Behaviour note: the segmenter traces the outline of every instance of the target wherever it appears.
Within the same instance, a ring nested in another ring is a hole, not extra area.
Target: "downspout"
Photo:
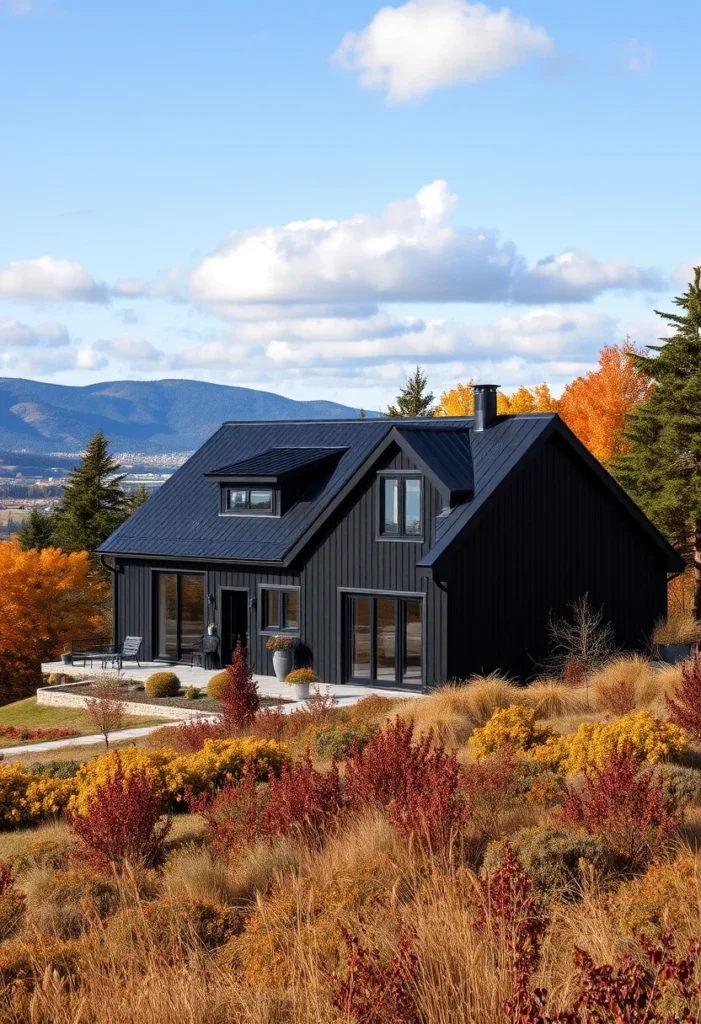
[[[100,564],[111,573],[113,578],[112,583],[112,643],[117,644],[117,597],[119,569],[114,565],[109,564],[105,559],[105,555],[99,555]]]

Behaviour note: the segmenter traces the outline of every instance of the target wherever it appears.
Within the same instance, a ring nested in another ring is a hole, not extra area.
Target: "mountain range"
[[[226,420],[336,419],[358,416],[359,410],[328,401],[297,401],[269,392],[192,380],[167,379],[156,381],[112,381],[77,387],[15,378],[0,378],[0,449],[33,451],[38,453],[79,451],[99,428],[107,435],[115,452],[155,454],[194,451]]]

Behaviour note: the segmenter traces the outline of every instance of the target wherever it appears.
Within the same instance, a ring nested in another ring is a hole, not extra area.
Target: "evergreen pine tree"
[[[420,366],[417,366],[415,372],[407,378],[405,386],[397,397],[396,404],[389,407],[386,415],[393,418],[412,417],[431,417],[434,411],[433,406],[434,394],[426,391],[428,381]]]
[[[660,338],[661,345],[650,346],[657,356],[628,355],[654,385],[653,393],[631,413],[624,435],[628,450],[618,457],[614,466],[615,475],[652,521],[694,568],[694,615],[701,620],[701,267],[695,267],[693,281],[683,295],[673,299],[681,313],[656,312],[675,330],[671,338]]]
[[[18,539],[21,549],[25,551],[33,549],[40,550],[52,546],[53,538],[52,518],[50,514],[43,514],[34,507],[18,532]]]
[[[85,550],[92,553],[127,517],[131,510],[121,487],[124,476],[116,476],[121,466],[108,454],[108,442],[102,431],[98,431],[88,444],[81,464],[73,469],[64,488],[59,504],[53,516],[53,536],[55,544],[67,552]]]
[[[147,501],[149,497],[149,489],[143,484],[141,484],[128,496],[126,501],[128,514],[131,515],[133,512]]]

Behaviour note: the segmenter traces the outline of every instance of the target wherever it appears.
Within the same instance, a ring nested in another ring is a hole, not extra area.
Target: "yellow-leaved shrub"
[[[524,753],[547,740],[551,734],[549,729],[536,723],[536,709],[513,704],[504,709],[497,709],[483,727],[475,729],[470,739],[470,747],[477,760],[495,754],[501,747],[509,745],[515,752]]]
[[[207,740],[201,750],[191,754],[179,755],[170,748],[151,750],[133,747],[110,753],[82,765],[75,777],[76,790],[69,803],[69,811],[86,814],[90,800],[99,787],[114,778],[119,758],[125,777],[142,770],[152,781],[156,791],[169,803],[181,801],[187,787],[198,793],[217,790],[228,781],[240,779],[245,763],[250,762],[259,781],[265,781],[270,771],[279,774],[283,764],[289,762],[288,747],[272,740],[247,739]]]
[[[646,709],[623,717],[609,724],[595,723],[583,723],[574,733],[561,737],[552,737],[529,753],[539,763],[560,774],[572,775],[592,767],[601,767],[614,750],[620,753],[628,749],[638,760],[650,763],[680,760],[688,745],[688,738],[684,730],[673,724],[656,718]]]
[[[24,769],[19,762],[0,767],[0,826],[9,827],[32,824],[50,815],[60,812],[68,802],[76,787],[73,779],[58,779],[36,775]]]

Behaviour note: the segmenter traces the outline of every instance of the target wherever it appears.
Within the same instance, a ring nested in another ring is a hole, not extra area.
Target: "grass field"
[[[20,522],[27,518],[31,511],[27,509],[9,508],[7,509],[0,509],[0,527],[6,526],[9,521]]]
[[[77,730],[81,735],[89,735],[95,733],[96,729],[86,712],[79,709],[38,705],[34,696],[14,703],[0,707],[0,727],[9,726],[33,728],[68,728]],[[124,719],[124,729],[159,724],[164,720],[150,716],[129,716]],[[0,749],[6,749],[27,742],[19,739],[0,739]]]

